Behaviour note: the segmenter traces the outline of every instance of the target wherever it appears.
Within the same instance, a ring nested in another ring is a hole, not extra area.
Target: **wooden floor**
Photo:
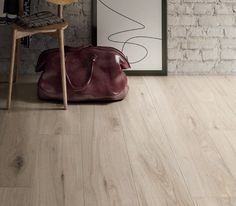
[[[38,102],[36,95],[36,84],[30,81],[18,83],[14,90],[13,107],[11,111],[0,110],[0,206],[7,206],[236,206],[236,77],[176,76],[169,77],[130,77],[130,91],[128,96],[124,101],[105,105],[71,105],[67,111],[60,110],[61,104]],[[0,108],[5,106],[6,85],[0,85]]]

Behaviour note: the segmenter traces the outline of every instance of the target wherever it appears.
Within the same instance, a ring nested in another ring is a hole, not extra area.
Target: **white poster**
[[[109,46],[114,47],[122,51],[128,58],[131,64],[133,70],[162,70],[163,63],[162,60],[162,19],[162,0],[150,0],[146,1],[142,0],[97,0],[97,46]]]

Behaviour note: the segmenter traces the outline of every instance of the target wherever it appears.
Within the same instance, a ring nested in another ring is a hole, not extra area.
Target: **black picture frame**
[[[140,70],[142,71],[134,70],[135,71],[127,70],[126,73],[127,75],[134,76],[167,76],[168,74],[168,54],[167,39],[168,35],[167,26],[167,2],[166,0],[162,0],[162,70]],[[97,44],[97,0],[92,0],[92,44],[96,46]]]

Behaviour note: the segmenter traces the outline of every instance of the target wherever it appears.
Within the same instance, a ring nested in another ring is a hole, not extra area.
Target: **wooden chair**
[[[68,106],[67,99],[66,73],[65,63],[64,42],[64,30],[68,27],[68,23],[64,21],[65,22],[45,26],[30,28],[19,26],[17,24],[13,24],[12,48],[11,53],[11,60],[9,74],[9,85],[7,105],[7,109],[10,109],[11,105],[12,94],[12,90],[14,77],[14,73],[15,73],[17,69],[19,50],[20,43],[20,39],[25,37],[34,35],[35,34],[44,33],[54,37],[58,38],[60,50],[61,75],[62,81],[63,96],[64,108],[66,110]],[[58,5],[58,17],[63,18],[63,6],[70,3],[77,2],[77,0],[46,0],[49,2]],[[19,0],[19,16],[23,15],[23,6],[24,0]]]

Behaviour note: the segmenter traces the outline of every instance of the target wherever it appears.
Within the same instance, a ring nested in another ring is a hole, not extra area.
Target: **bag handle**
[[[94,71],[94,65],[96,61],[97,57],[96,54],[92,59],[92,64],[89,77],[87,81],[84,86],[81,86],[83,87],[79,89],[74,86],[68,74],[66,72],[66,77],[68,81],[68,82],[73,90],[76,92],[80,92],[86,89],[87,87],[91,82]]]

